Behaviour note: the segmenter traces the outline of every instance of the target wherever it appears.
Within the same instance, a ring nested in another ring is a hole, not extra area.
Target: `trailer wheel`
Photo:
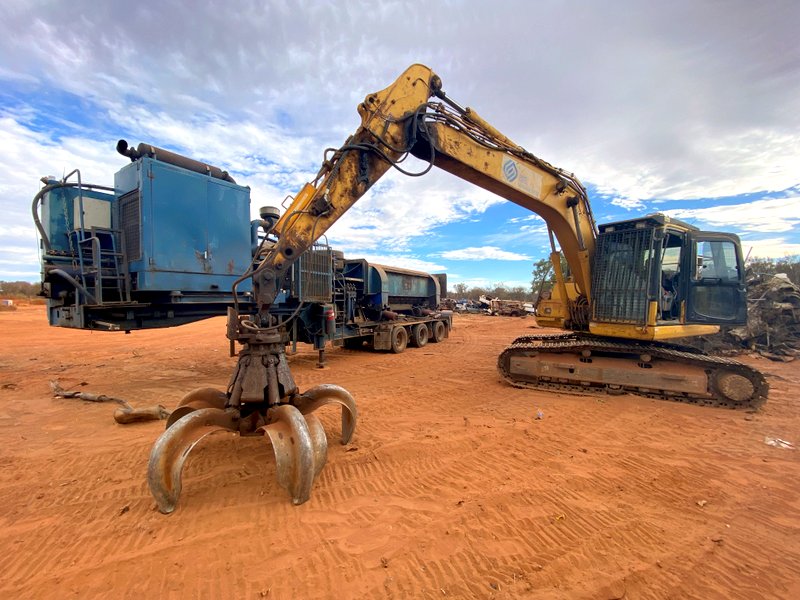
[[[422,347],[426,345],[428,341],[429,337],[429,333],[427,325],[424,323],[419,323],[413,327],[412,332],[412,336],[411,340],[413,346],[418,347]]]
[[[442,341],[446,338],[447,334],[447,329],[445,325],[442,321],[435,321],[432,325],[432,331],[431,342],[437,343]]]
[[[408,342],[408,334],[404,327],[399,326],[392,329],[391,340],[391,351],[397,354],[401,353],[406,349]]]

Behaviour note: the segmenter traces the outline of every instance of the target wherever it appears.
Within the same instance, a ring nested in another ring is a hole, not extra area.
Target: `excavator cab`
[[[660,273],[661,294],[657,322],[666,323],[739,325],[746,323],[746,293],[740,243],[737,236],[723,233],[698,231],[682,222],[678,227],[674,219],[661,236],[660,259],[654,266]]]
[[[593,267],[590,331],[616,337],[656,340],[715,332],[719,325],[740,325],[746,323],[746,293],[741,245],[737,235],[702,231],[689,224],[660,213],[637,219],[600,225]]]

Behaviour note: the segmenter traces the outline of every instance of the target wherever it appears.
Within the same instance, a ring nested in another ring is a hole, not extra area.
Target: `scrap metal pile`
[[[700,340],[694,340],[694,346],[699,341],[703,350],[712,354],[735,354],[750,351],[773,360],[788,362],[800,357],[800,288],[792,282],[785,273],[776,274],[755,274],[748,279],[748,325],[732,328],[725,328],[717,335],[704,337]]]

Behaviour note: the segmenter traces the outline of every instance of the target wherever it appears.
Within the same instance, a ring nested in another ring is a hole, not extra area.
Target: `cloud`
[[[667,215],[694,223],[698,222],[724,230],[735,229],[742,232],[777,233],[790,231],[800,224],[800,197],[789,197],[787,198],[763,199],[744,204],[732,205],[724,205],[704,208],[665,210]]]
[[[470,247],[442,252],[438,254],[441,258],[449,260],[462,260],[466,261],[485,260],[526,261],[533,261],[530,256],[503,250],[495,246],[485,246],[481,247]]]
[[[742,240],[742,245],[743,253],[751,259],[759,258],[768,259],[777,259],[800,256],[800,243],[792,243],[782,237],[777,238],[753,239]]]
[[[627,210],[642,209],[646,206],[641,199],[637,198],[628,198],[616,197],[611,200],[611,205],[618,206]]]
[[[31,236],[33,233],[33,226],[15,225],[6,225],[0,224],[0,235],[4,238],[13,238]]]
[[[468,220],[485,212],[488,207],[503,200],[478,188],[472,187],[442,172],[431,173],[422,178],[407,178],[396,172],[390,172],[386,177],[360,200],[333,226],[328,234],[330,242],[347,253],[370,251],[376,252],[388,249],[397,252],[406,251],[412,244],[419,243],[436,235],[436,229],[443,225]]]
[[[543,224],[525,225],[514,231],[503,231],[486,235],[483,239],[487,244],[494,245],[505,246],[523,241],[529,246],[536,245],[541,248],[549,248],[549,239],[547,235],[547,226]]]
[[[536,214],[531,214],[526,216],[520,217],[515,217],[508,219],[508,223],[512,224],[516,224],[521,222],[534,221],[540,223],[545,223],[542,217]]]
[[[549,3],[533,8],[523,0],[473,6],[456,14],[446,2],[426,5],[409,0],[379,4],[356,0],[346,3],[299,2],[291,7],[280,1],[252,4],[245,10],[220,11],[214,2],[198,0],[189,11],[179,2],[162,2],[157,9],[138,3],[103,3],[76,0],[68,5],[55,3],[42,10],[33,3],[19,3],[7,10],[0,32],[4,74],[8,79],[38,77],[44,84],[86,97],[122,115],[140,105],[156,106],[173,117],[200,111],[220,115],[222,122],[248,117],[260,127],[271,122],[289,124],[298,134],[336,138],[353,130],[358,121],[354,106],[368,93],[386,87],[410,62],[425,61],[441,75],[448,95],[475,108],[502,131],[535,153],[626,199],[713,197],[796,185],[800,120],[796,99],[800,94],[794,39],[800,8],[796,3],[753,3],[742,1],[729,5],[687,0],[646,6],[634,1],[616,3],[613,12],[599,5]],[[532,41],[522,14],[532,14],[539,23],[570,21],[570,43],[565,45],[561,29],[541,27]],[[498,62],[494,50],[502,41],[507,59]]]

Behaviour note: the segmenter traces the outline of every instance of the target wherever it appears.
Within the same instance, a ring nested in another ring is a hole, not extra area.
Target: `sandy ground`
[[[233,365],[220,319],[169,330],[115,334],[48,329],[42,306],[0,313],[0,593],[3,598],[518,598],[800,598],[800,452],[765,445],[766,435],[800,443],[799,366],[745,358],[766,372],[772,388],[770,402],[756,414],[664,402],[630,396],[596,398],[518,390],[501,383],[494,367],[497,354],[515,337],[530,331],[533,320],[459,315],[449,341],[396,355],[343,350],[330,350],[327,370],[315,369],[316,353],[306,348],[289,360],[301,390],[325,382],[345,386],[357,399],[361,418],[351,447],[338,445],[338,406],[319,411],[331,440],[329,458],[309,502],[296,508],[276,482],[274,460],[265,438],[208,437],[192,454],[184,474],[184,490],[177,511],[167,517],[157,512],[144,480],[150,447],[163,429],[163,421],[119,426],[111,419],[114,406],[51,397],[48,382],[121,397],[141,406],[161,403],[172,409],[186,391],[203,386],[225,387]]]

